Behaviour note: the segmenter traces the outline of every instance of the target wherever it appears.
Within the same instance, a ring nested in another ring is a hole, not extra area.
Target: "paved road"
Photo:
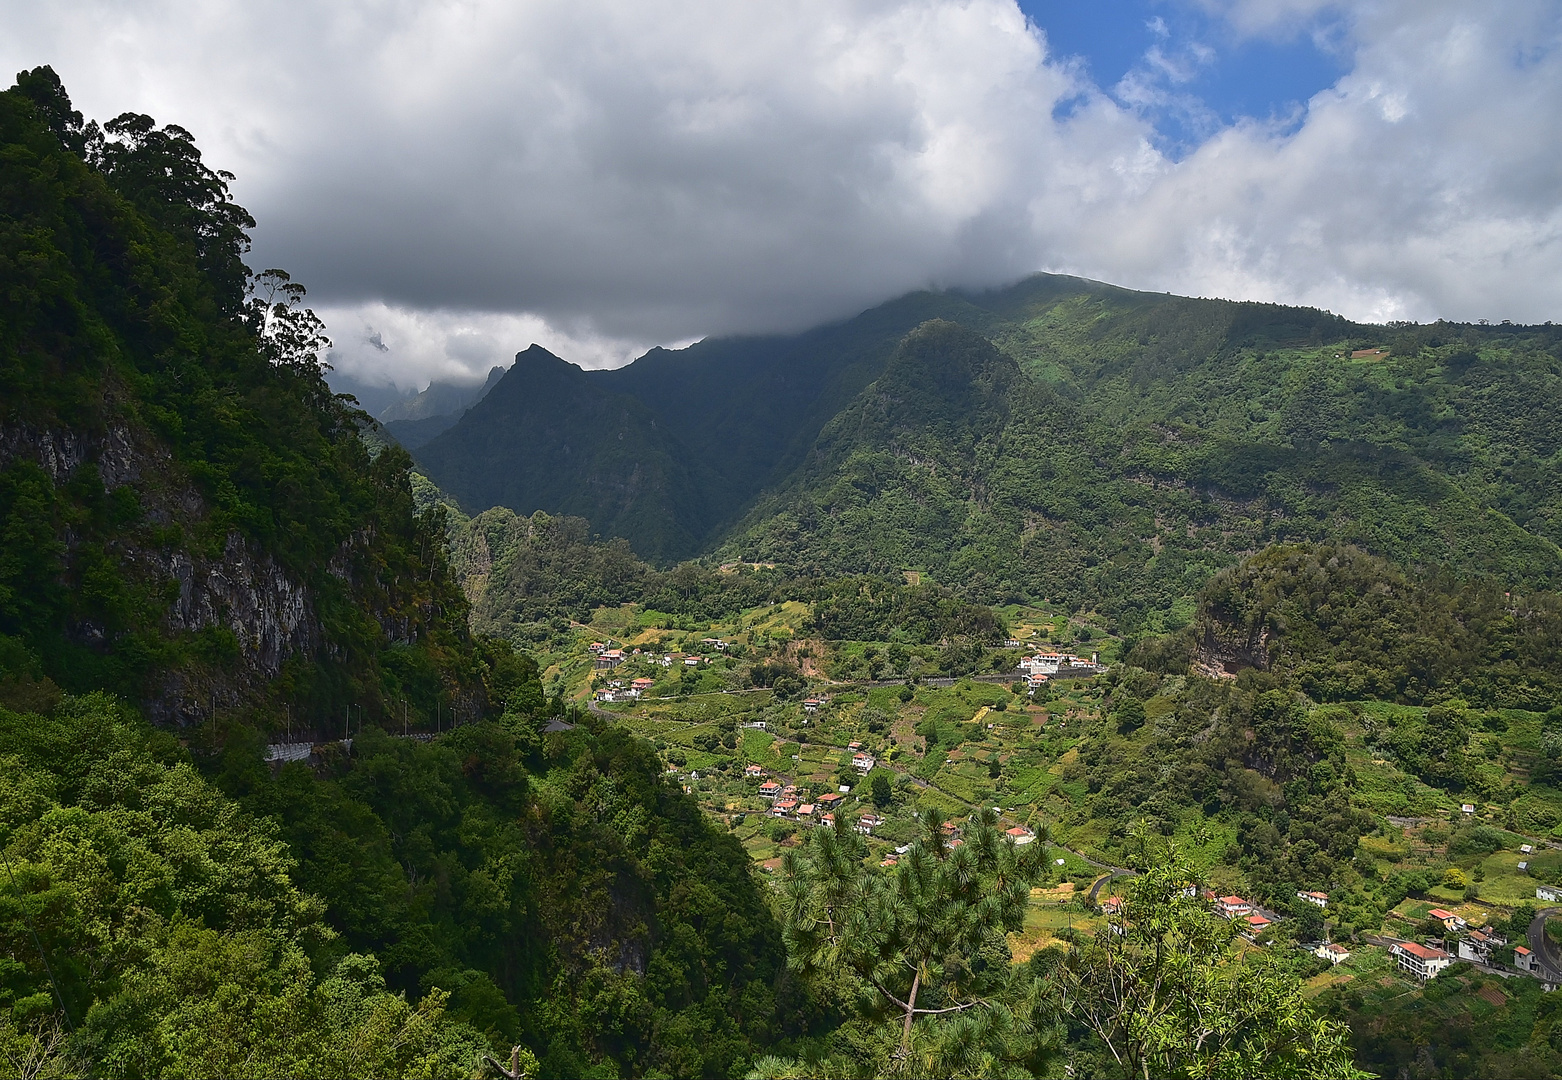
[[[1116,869],[1096,881],[1088,892],[1088,903],[1092,905],[1096,903],[1100,889],[1112,881],[1120,877],[1129,877],[1137,875],[1135,871],[1126,869]],[[1085,858],[1081,854],[1079,858]]]
[[[1559,957],[1557,947],[1548,940],[1545,931],[1545,926],[1548,916],[1557,916],[1562,913],[1562,908],[1553,907],[1540,909],[1528,930],[1527,936],[1529,946],[1540,965],[1541,973],[1548,982],[1562,982],[1562,957]]]

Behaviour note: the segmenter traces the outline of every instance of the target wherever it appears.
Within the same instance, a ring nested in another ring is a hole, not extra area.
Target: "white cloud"
[[[401,379],[476,375],[534,340],[588,366],[621,362],[644,345],[716,333],[801,328],[923,285],[989,285],[1046,267],[1144,288],[1313,303],[1359,317],[1555,318],[1562,284],[1562,109],[1562,16],[1548,0],[1375,0],[1344,6],[1309,0],[1197,0],[1242,35],[1335,34],[1352,71],[1311,102],[1300,125],[1210,124],[1208,139],[1177,163],[1161,156],[1145,113],[1112,101],[1048,51],[1011,0],[805,0],[770,6],[724,0],[340,1],[329,5],[81,2],[43,5],[1,0],[0,63],[53,63],[82,109],[101,118],[131,108],[191,127],[212,162],[239,174],[238,195],[260,220],[255,265],[285,265],[310,287],[340,344],[335,361],[344,372]],[[1209,58],[1161,52],[1167,77]],[[372,326],[389,351],[366,344]]]

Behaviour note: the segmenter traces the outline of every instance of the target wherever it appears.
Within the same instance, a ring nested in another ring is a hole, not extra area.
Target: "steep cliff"
[[[465,602],[443,565],[441,520],[416,515],[408,482],[410,460],[398,446],[373,452],[359,436],[369,418],[332,394],[321,376],[322,326],[301,303],[303,291],[279,270],[252,275],[242,261],[252,220],[228,198],[226,178],[206,167],[186,131],[127,113],[99,129],[74,111],[53,73],[39,68],[0,96],[0,641],[0,686],[115,690],[163,723],[187,724],[236,708],[290,716],[299,728],[332,720],[354,705],[368,718],[407,708],[413,720],[481,711],[483,666],[465,630]]]

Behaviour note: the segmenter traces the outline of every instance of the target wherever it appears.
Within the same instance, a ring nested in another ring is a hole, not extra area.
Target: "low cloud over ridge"
[[[1303,33],[1322,12],[1342,21],[1350,71],[1295,118],[1247,121],[1219,130],[1180,161],[1161,155],[1149,119],[1092,86],[1008,0],[873,0],[762,5],[715,0],[472,2],[213,5],[174,0],[162,3],[4,4],[10,70],[52,62],[83,109],[102,118],[129,108],[192,128],[212,163],[238,173],[237,194],[261,222],[253,264],[288,266],[329,316],[343,370],[417,380],[479,372],[534,340],[589,365],[622,363],[643,345],[721,333],[802,328],[920,286],[1000,284],[1036,269],[1064,270],[1140,288],[1316,304],[1359,318],[1556,319],[1562,260],[1562,13],[1544,0],[1466,4],[1433,0],[1369,0],[1343,8],[1313,0],[1202,0],[1239,34]]]

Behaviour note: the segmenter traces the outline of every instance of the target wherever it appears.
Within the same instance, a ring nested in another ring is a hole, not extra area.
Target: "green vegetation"
[[[1421,987],[1399,972],[1377,935],[1448,942],[1439,906],[1498,936],[1491,963],[1504,966],[1534,917],[1534,884],[1562,882],[1562,656],[1554,399],[1562,338],[1552,328],[1364,328],[1306,310],[1152,297],[1044,275],[991,295],[919,294],[800,337],[713,342],[588,374],[535,349],[418,459],[471,510],[506,502],[470,517],[323,381],[321,326],[286,273],[243,266],[249,219],[182,130],[133,115],[88,125],[46,68],[0,95],[0,393],[0,854],[0,1056],[28,1075],[467,1075],[485,1051],[551,1076],[1203,1075],[1500,1074],[1556,1071],[1551,1008],[1536,984],[1456,968]],[[1038,650],[1100,655],[1031,688],[1014,665]],[[1217,919],[1203,888],[1264,905],[1269,924]],[[1350,944],[1339,967],[1310,951],[1321,938]]]
[[[303,290],[277,270],[251,276],[242,262],[250,216],[228,199],[227,178],[206,166],[186,131],[129,113],[100,128],[82,122],[52,70],[23,73],[17,87],[0,95],[0,184],[6,204],[0,238],[0,628],[18,676],[78,691],[109,687],[160,717],[184,723],[210,717],[216,707],[288,704],[300,718],[339,716],[351,702],[381,717],[402,697],[422,716],[481,709],[480,669],[472,663],[459,593],[441,558],[439,514],[415,517],[404,452],[394,446],[372,457],[358,433],[366,418],[330,393],[321,374],[319,321],[300,305]],[[404,673],[433,671],[420,692],[409,692]]]

